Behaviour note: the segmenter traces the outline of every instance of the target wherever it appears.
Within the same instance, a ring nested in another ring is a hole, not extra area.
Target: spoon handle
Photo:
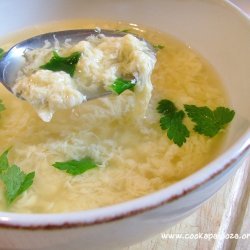
[[[100,94],[91,96],[87,96],[86,100],[88,101],[93,100],[99,98],[105,97],[110,95],[114,92],[110,91],[105,91],[107,92],[104,92]]]

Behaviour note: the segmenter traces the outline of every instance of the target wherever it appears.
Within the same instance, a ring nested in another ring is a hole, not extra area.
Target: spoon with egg
[[[53,48],[53,44],[56,50],[59,49],[60,45],[65,44],[66,46],[70,44],[76,44],[92,36],[103,35],[107,37],[122,37],[128,34],[122,31],[116,30],[110,30],[88,29],[79,29],[77,30],[70,30],[62,31],[47,33],[32,37],[17,44],[7,51],[0,62],[0,80],[6,88],[12,92],[12,88],[17,78],[19,71],[23,68],[25,61],[25,51],[31,51],[37,49],[41,49],[51,45]],[[143,39],[139,38],[139,39],[144,41],[152,52],[155,53],[155,50],[151,44]],[[129,74],[126,76],[126,80],[133,80]],[[107,91],[107,93],[102,93],[100,96],[106,95],[111,93],[111,91]],[[94,97],[92,96],[86,99],[91,99],[99,97],[98,95]],[[75,59],[73,56],[73,61]],[[77,57],[77,54],[74,55]]]
[[[150,77],[156,61],[154,47],[148,42],[131,34],[120,31],[93,29],[82,29],[78,30],[71,30],[61,31],[43,34],[30,38],[17,44],[7,51],[0,61],[0,82],[10,91],[18,97],[27,101],[35,108],[41,118],[45,121],[50,121],[55,110],[62,109],[71,108],[83,102],[112,94],[112,93],[119,94],[128,89],[133,90],[136,85],[140,85],[140,79],[146,82]]]

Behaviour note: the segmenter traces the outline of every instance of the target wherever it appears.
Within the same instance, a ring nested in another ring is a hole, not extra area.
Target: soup
[[[219,149],[225,133],[223,131],[211,138],[195,132],[192,121],[185,116],[184,123],[191,133],[186,142],[180,147],[167,137],[166,132],[161,130],[159,123],[160,115],[156,110],[159,100],[166,99],[173,101],[178,109],[183,109],[183,104],[190,104],[200,106],[207,106],[213,109],[219,106],[227,106],[227,98],[222,87],[220,80],[212,67],[198,54],[186,45],[167,35],[151,29],[129,24],[97,21],[79,21],[53,23],[27,30],[1,41],[0,47],[7,49],[12,45],[31,36],[55,30],[62,30],[78,28],[92,28],[99,27],[104,29],[121,30],[127,29],[131,32],[143,37],[158,48],[156,65],[152,75],[153,90],[151,99],[144,118],[140,119],[135,119],[133,111],[134,107],[128,100],[133,97],[133,92],[126,91],[121,95],[102,98],[87,102],[73,108],[57,112],[49,123],[42,122],[30,104],[17,98],[6,90],[3,86],[0,86],[0,97],[6,108],[1,114],[0,123],[0,152],[12,147],[9,153],[9,161],[18,166],[26,173],[36,171],[33,185],[13,202],[10,206],[6,206],[3,183],[0,182],[0,210],[23,213],[51,213],[83,210],[106,206],[130,200],[153,192],[168,186],[195,172],[211,160]],[[98,167],[76,176],[72,176],[52,166],[55,162],[62,162],[75,159],[79,160],[86,156],[91,157],[98,163]]]

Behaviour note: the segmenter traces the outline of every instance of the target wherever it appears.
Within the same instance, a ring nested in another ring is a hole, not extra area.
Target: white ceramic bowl
[[[237,116],[231,127],[228,139],[219,157],[199,171],[185,179],[167,188],[141,198],[113,206],[88,211],[54,215],[48,214],[36,215],[15,214],[0,212],[0,249],[34,249],[38,248],[55,249],[108,249],[125,246],[144,239],[161,231],[187,216],[219,189],[229,178],[239,166],[246,162],[249,156],[250,138],[249,124],[247,120],[249,116],[250,70],[250,20],[236,8],[226,1],[218,0],[187,0],[183,1],[157,0],[125,0],[94,0],[90,1],[72,0],[1,0],[0,5],[1,12],[0,19],[0,38],[24,28],[56,20],[83,18],[91,18],[120,20],[147,25],[173,35],[191,46],[202,54],[217,70],[229,94],[233,107],[236,111]]]

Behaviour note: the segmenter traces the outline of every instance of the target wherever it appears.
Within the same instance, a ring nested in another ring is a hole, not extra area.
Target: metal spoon
[[[58,41],[60,45],[64,43],[66,39],[70,39],[72,44],[75,44],[85,39],[91,35],[95,35],[102,34],[109,37],[122,37],[128,33],[118,31],[110,30],[86,29],[79,29],[77,30],[70,30],[54,32],[42,34],[28,39],[21,42],[12,47],[4,56],[0,61],[0,80],[7,89],[12,93],[12,87],[15,83],[17,76],[18,71],[23,67],[25,62],[24,55],[25,50],[31,50],[41,48],[45,45],[45,40],[52,44],[56,41]],[[87,101],[93,99],[108,95],[112,93],[111,91],[106,91],[102,93],[97,93],[96,95],[87,97]],[[153,47],[147,42],[148,47],[153,51],[154,51]],[[141,40],[143,39],[136,37]]]

